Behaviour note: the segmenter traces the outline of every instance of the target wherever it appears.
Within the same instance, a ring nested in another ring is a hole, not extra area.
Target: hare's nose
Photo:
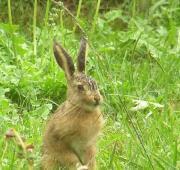
[[[96,95],[95,97],[94,95],[94,99],[97,105],[98,103],[99,105],[100,97],[100,96]]]

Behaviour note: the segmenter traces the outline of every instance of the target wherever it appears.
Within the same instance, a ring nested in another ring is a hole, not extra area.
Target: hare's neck
[[[72,101],[74,100],[70,98],[67,98],[66,103],[67,103],[72,106],[74,107],[81,108],[80,105]]]

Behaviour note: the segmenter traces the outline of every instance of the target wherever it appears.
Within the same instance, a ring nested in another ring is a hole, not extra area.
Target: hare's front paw
[[[78,170],[88,170],[88,167],[85,165],[80,165],[79,163],[76,165],[77,169]]]

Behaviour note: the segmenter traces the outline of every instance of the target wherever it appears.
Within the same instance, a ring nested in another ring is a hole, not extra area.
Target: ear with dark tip
[[[70,79],[74,73],[75,69],[72,59],[61,45],[54,41],[53,49],[55,58],[56,58],[56,60],[59,65],[64,71],[66,75],[67,79]]]
[[[85,68],[86,60],[88,49],[88,44],[86,39],[84,38],[81,39],[80,47],[77,60],[77,70],[80,72],[85,72]]]

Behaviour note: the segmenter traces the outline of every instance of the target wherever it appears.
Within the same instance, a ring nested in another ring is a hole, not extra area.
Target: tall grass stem
[[[60,26],[62,31],[64,29],[63,16],[63,12],[65,11],[61,10],[60,11]]]
[[[11,6],[11,0],[8,0],[8,14],[9,22],[12,26],[12,19]]]
[[[34,9],[33,22],[33,51],[35,56],[37,53],[37,48],[36,35],[36,25],[37,11],[37,0],[34,0]]]
[[[82,0],[79,0],[77,12],[76,17],[77,21],[78,19],[79,18],[82,5]],[[76,23],[73,28],[73,34],[76,30]]]
[[[136,16],[135,15],[136,9],[136,0],[133,0],[132,3],[132,17]]]
[[[98,17],[99,11],[101,0],[98,0],[97,2],[96,9],[93,22],[91,32],[93,35],[97,21]]]
[[[1,158],[1,164],[2,164],[4,157],[8,147],[8,144],[6,140],[5,142],[5,146],[3,150],[3,152]]]
[[[49,13],[50,5],[50,0],[47,0],[46,6],[45,17],[45,26],[47,26],[49,17]]]
[[[16,62],[19,62],[17,61],[16,52],[15,44],[14,37],[15,39],[14,35],[14,32],[12,19],[11,6],[11,0],[8,0],[8,15],[10,27],[11,31],[10,34],[12,41],[12,46],[14,54],[15,59],[16,57]]]

